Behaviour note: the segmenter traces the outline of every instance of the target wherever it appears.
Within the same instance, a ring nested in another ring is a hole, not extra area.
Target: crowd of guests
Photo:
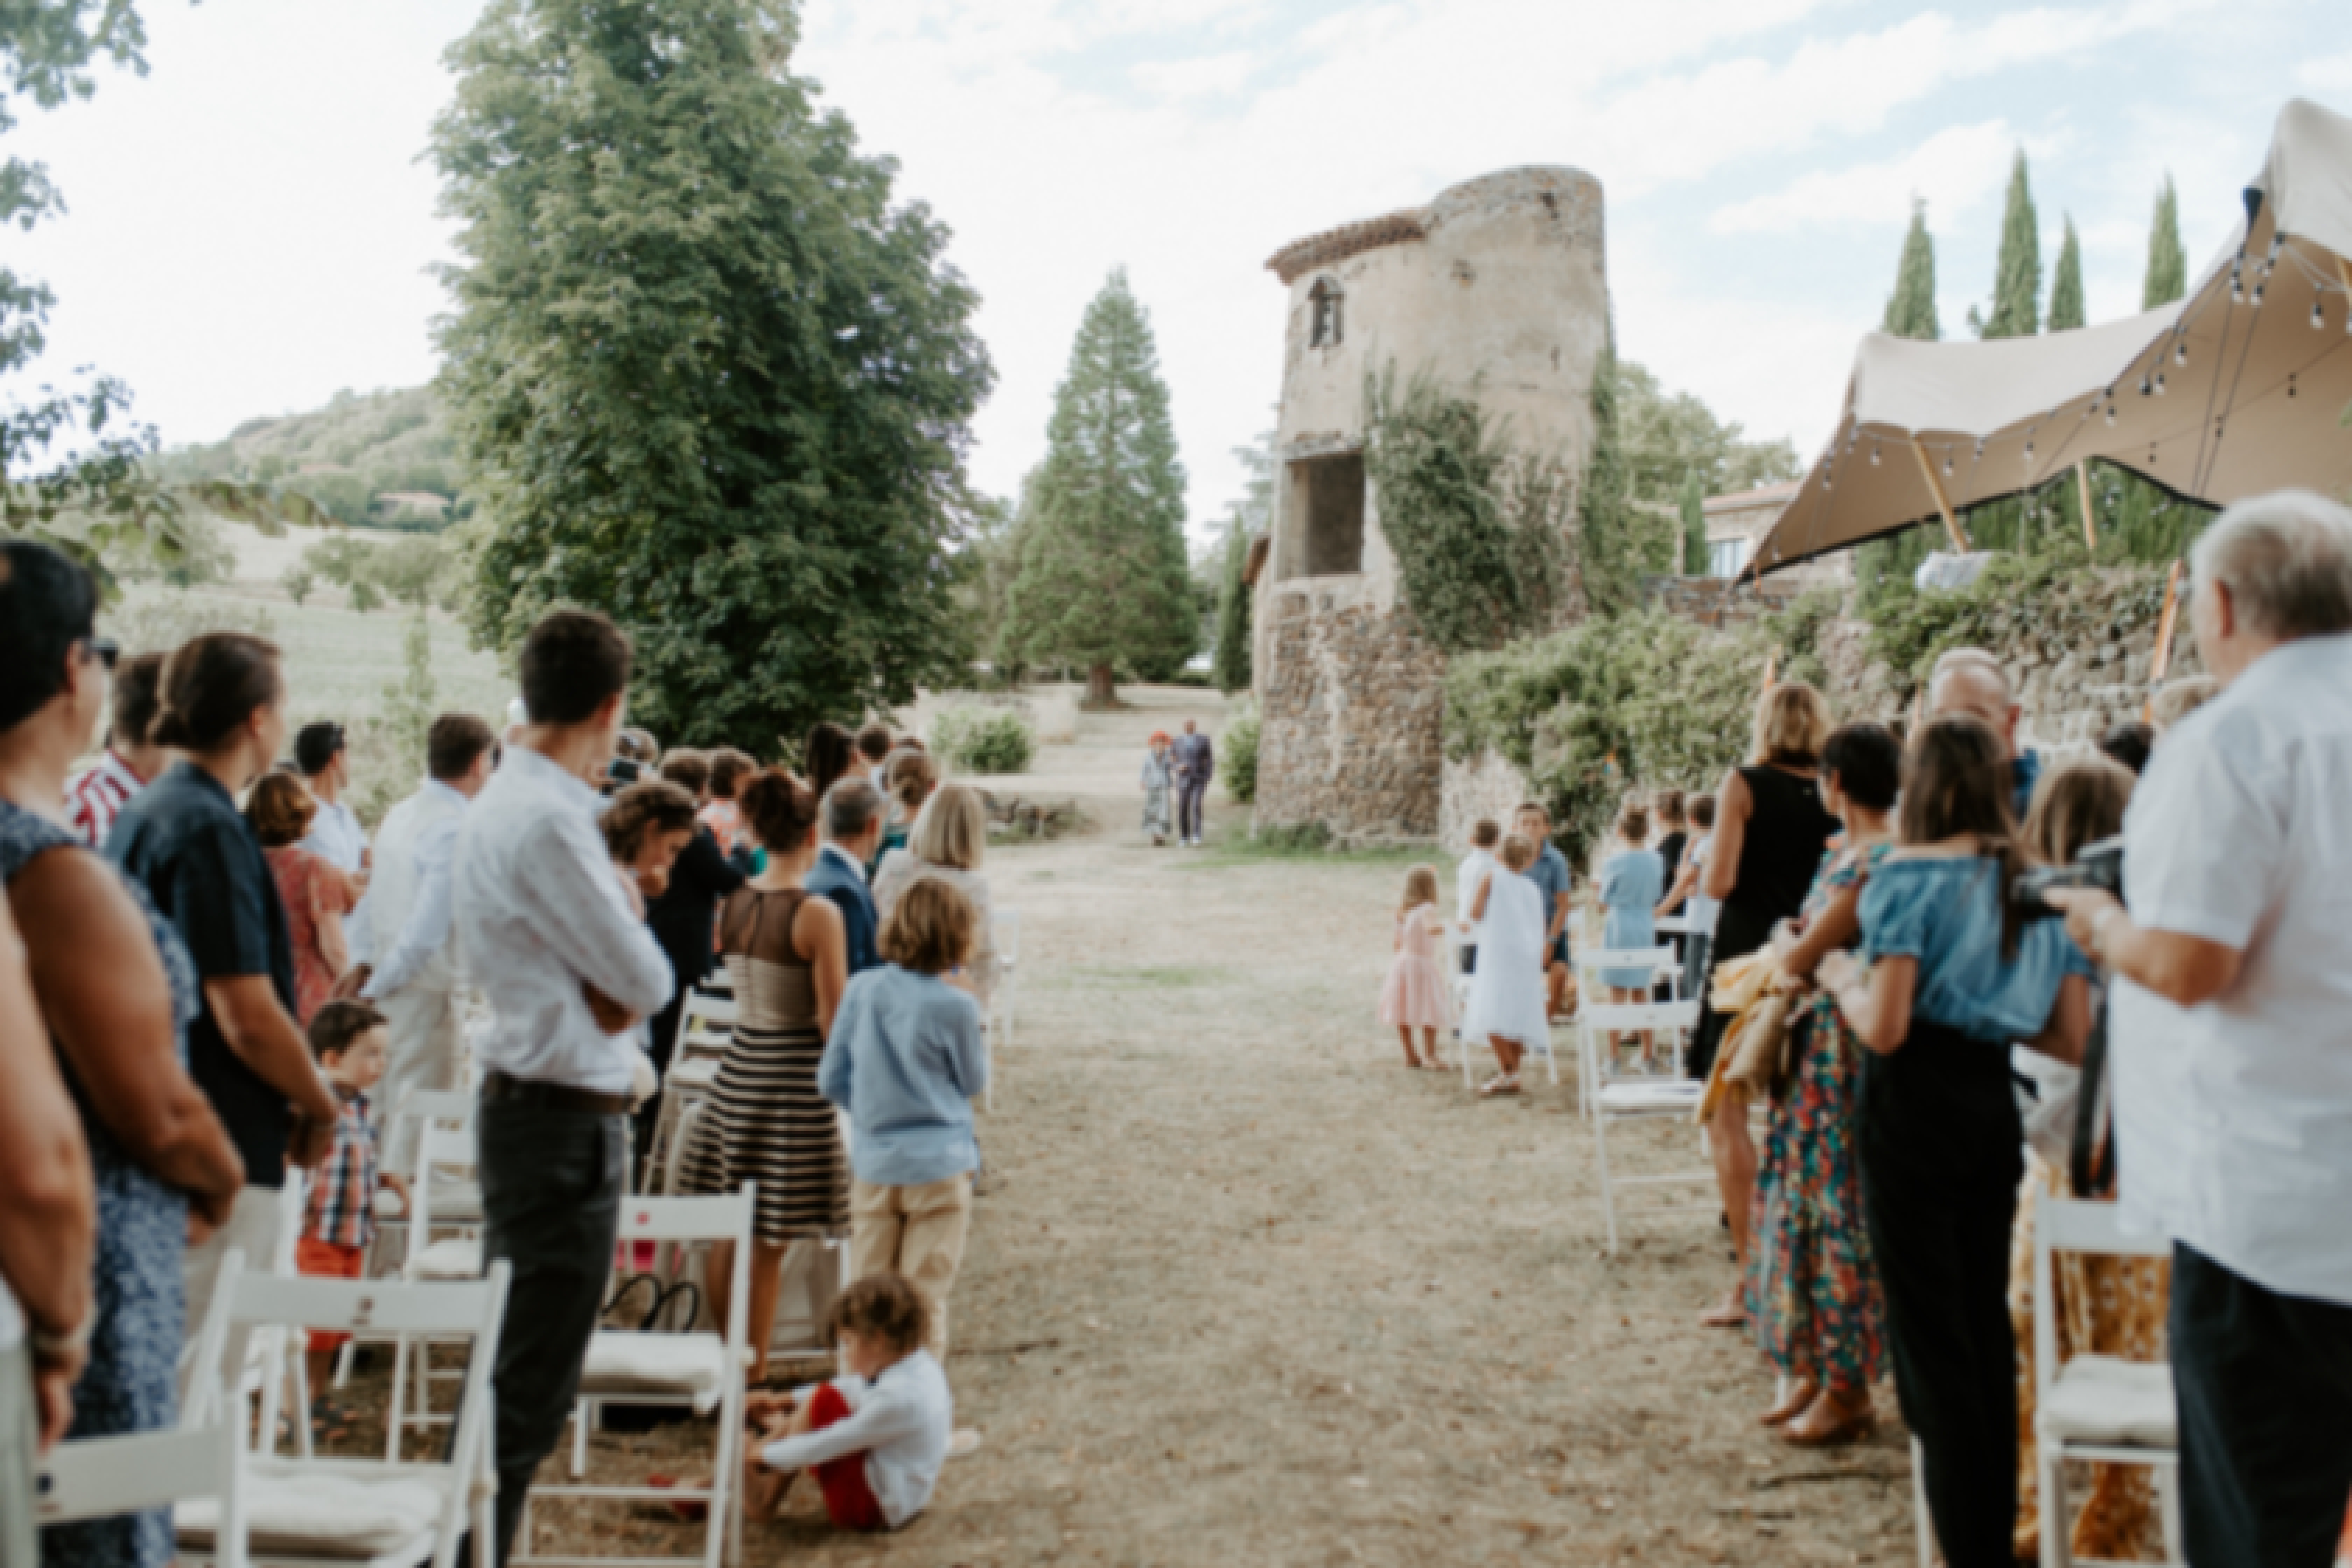
[[[797,1240],[846,1241],[852,1283],[833,1310],[845,1373],[828,1386],[760,1395],[760,1500],[772,1509],[798,1468],[814,1469],[834,1519],[863,1529],[898,1525],[925,1505],[952,1439],[945,1373],[949,1296],[965,1246],[980,1160],[971,1105],[988,1085],[984,1010],[995,984],[982,799],[887,727],[817,725],[793,771],[731,749],[670,749],[625,724],[632,651],[601,616],[552,613],[526,637],[504,737],[476,714],[445,713],[429,726],[425,778],[369,834],[351,807],[349,744],[340,725],[289,726],[278,650],[245,633],[205,633],[168,654],[124,659],[97,630],[94,581],[45,545],[2,542],[0,561],[0,1563],[152,1565],[176,1555],[168,1513],[157,1510],[35,1533],[24,1509],[37,1453],[53,1442],[168,1427],[201,1377],[190,1343],[232,1249],[260,1268],[290,1247],[303,1272],[353,1278],[373,1268],[379,1207],[404,1205],[416,1127],[399,1110],[417,1091],[476,1091],[485,1255],[513,1271],[496,1373],[497,1556],[508,1555],[532,1477],[568,1416],[613,1271],[619,1203],[637,1183],[687,997],[723,964],[739,1017],[674,1173],[677,1192],[719,1194],[757,1183],[750,1301],[712,1303],[742,1313],[763,1384],[784,1249]],[[349,1418],[324,1398],[334,1339],[310,1343],[320,1436],[340,1436]],[[297,1235],[281,1239],[280,1186],[307,1180]],[[488,1016],[469,1051],[463,1017],[477,994]]]
[[[1706,1131],[1738,1272],[1703,1323],[1750,1331],[1779,1383],[1760,1421],[1801,1447],[1848,1441],[1875,1425],[1872,1388],[1890,1373],[1922,1458],[1924,1493],[1945,1563],[2007,1565],[2059,1530],[2081,1556],[2123,1558],[2160,1545],[2158,1503],[2145,1469],[2105,1465],[2074,1518],[2038,1517],[2031,1354],[2032,1212],[2043,1198],[2122,1199],[2125,1220],[2172,1237],[2171,1259],[2074,1258],[2058,1272],[2063,1351],[2170,1361],[2178,1394],[2187,1553],[2191,1563],[2328,1563],[2352,1495],[2352,1282],[2341,1217],[2352,1192],[2352,938],[2340,891],[2352,877],[2352,511],[2311,495],[2244,502],[2219,518],[2195,547],[2191,623],[2208,672],[2158,689],[2143,721],[2116,726],[2084,754],[2053,763],[2019,742],[2020,706],[1993,655],[1960,647],[1937,660],[1907,738],[1877,722],[1837,723],[1822,694],[1800,681],[1773,685],[1759,700],[1749,758],[1706,796],[1662,795],[1624,808],[1597,856],[1592,882],[1609,949],[1652,947],[1657,918],[1680,914],[1685,994],[1705,996],[1687,1070],[1714,1083]],[[1543,814],[1525,807],[1508,835],[1482,821],[1458,872],[1455,928],[1471,985],[1460,1038],[1493,1048],[1500,1070],[1482,1092],[1506,1095],[1559,1013],[1541,977],[1569,906],[1542,879]],[[1399,1030],[1409,1066],[1433,1066],[1452,1015],[1433,870],[1409,872],[1380,1017]],[[1710,980],[1754,954],[1790,1019],[1787,1048],[1765,1094],[1759,1154],[1749,1092],[1718,1059],[1735,1016]],[[2122,837],[2125,897],[2085,887],[2021,897],[2021,878]],[[2113,1125],[2078,1117],[2095,1020],[2112,1011]],[[2122,1175],[2075,1189],[2077,1122],[2093,1129]],[[1643,1001],[1664,988],[1648,970],[1600,973],[1601,1002]]]

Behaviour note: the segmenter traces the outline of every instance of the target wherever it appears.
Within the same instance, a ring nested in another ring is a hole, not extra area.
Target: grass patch
[[[1244,826],[1213,833],[1207,847],[1179,862],[1185,868],[1193,870],[1224,868],[1258,864],[1310,864],[1402,869],[1417,863],[1442,863],[1445,858],[1435,845],[1411,845],[1340,848],[1332,846],[1328,829],[1318,824],[1297,827],[1267,828],[1252,837]]]

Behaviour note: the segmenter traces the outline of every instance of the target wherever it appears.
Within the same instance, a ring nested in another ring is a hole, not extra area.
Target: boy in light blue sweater
[[[853,1164],[851,1279],[889,1272],[904,1276],[923,1299],[928,1321],[926,1342],[935,1359],[946,1360],[948,1295],[965,1246],[971,1211],[971,1174],[980,1163],[971,1101],[986,1089],[989,1067],[976,999],[958,984],[976,940],[976,911],[961,890],[941,879],[921,878],[902,894],[879,934],[883,965],[853,977],[843,995],[818,1071],[819,1092],[851,1116]]]

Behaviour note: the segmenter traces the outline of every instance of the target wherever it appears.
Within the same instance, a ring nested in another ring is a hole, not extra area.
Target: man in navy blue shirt
[[[863,869],[878,846],[884,827],[881,797],[869,782],[852,774],[836,782],[825,795],[822,813],[823,844],[804,882],[807,892],[831,899],[841,910],[845,922],[847,971],[852,976],[880,963],[877,944],[878,920]]]

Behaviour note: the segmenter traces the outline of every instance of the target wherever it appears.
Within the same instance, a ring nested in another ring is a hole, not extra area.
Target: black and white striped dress
[[[737,1021],[709,1100],[695,1121],[681,1174],[680,1191],[690,1195],[733,1192],[746,1180],[758,1183],[753,1231],[758,1241],[775,1246],[803,1237],[845,1234],[849,1226],[848,1173],[836,1112],[818,1093],[815,1078],[824,1042],[818,1022],[814,966],[793,950],[791,933],[806,891],[797,889],[770,892],[747,887],[731,895],[721,919],[721,946],[738,1006]]]

